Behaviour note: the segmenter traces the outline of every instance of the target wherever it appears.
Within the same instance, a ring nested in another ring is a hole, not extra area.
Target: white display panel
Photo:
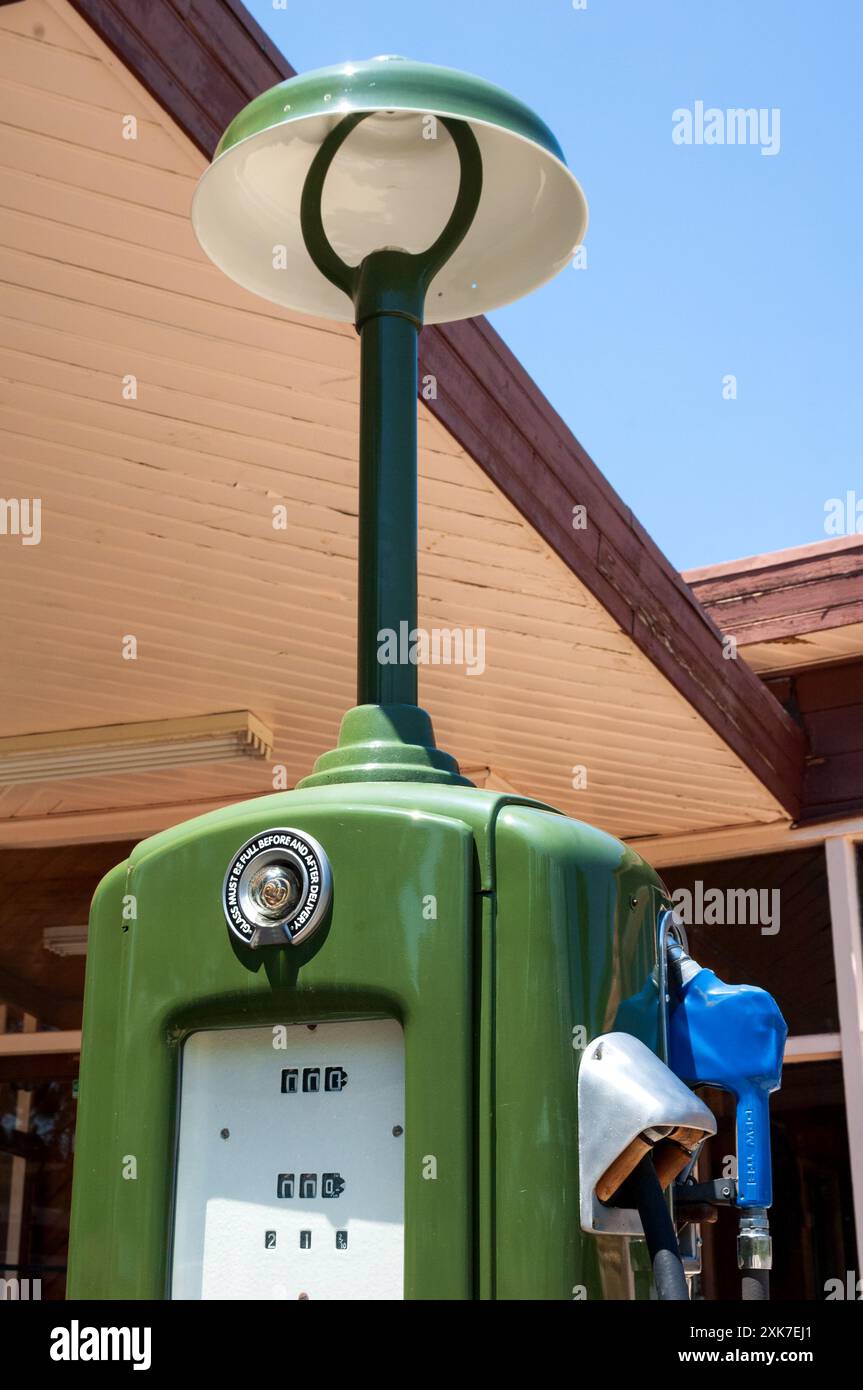
[[[203,1031],[191,1035],[183,1050],[171,1298],[196,1300],[399,1299],[403,1297],[404,1199],[404,1050],[402,1029],[394,1020]]]

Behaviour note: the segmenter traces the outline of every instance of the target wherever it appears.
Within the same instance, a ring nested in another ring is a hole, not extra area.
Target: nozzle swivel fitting
[[[673,988],[675,993],[679,993],[685,986],[701,972],[702,967],[693,959],[679,942],[673,939],[669,939],[666,951],[669,983]]]
[[[741,1211],[737,1241],[737,1258],[738,1268],[743,1271],[768,1270],[772,1269],[772,1243],[767,1212],[765,1208],[751,1208]]]

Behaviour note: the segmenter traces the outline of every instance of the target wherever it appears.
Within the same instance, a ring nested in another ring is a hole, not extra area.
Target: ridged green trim
[[[338,746],[317,759],[313,773],[297,784],[301,789],[338,783],[403,781],[445,783],[471,787],[472,782],[460,775],[456,759],[436,748],[430,717],[425,711],[413,705],[361,705],[347,712],[342,721]]]

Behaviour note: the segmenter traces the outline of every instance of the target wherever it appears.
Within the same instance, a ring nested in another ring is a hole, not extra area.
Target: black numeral
[[[339,1172],[329,1172],[320,1174],[320,1196],[325,1199],[335,1199],[340,1197],[345,1189],[345,1180]],[[300,1173],[296,1193],[300,1199],[315,1199],[318,1194],[318,1175],[314,1173]],[[277,1177],[277,1197],[281,1199],[292,1199],[295,1194],[295,1173],[279,1173]]]
[[[348,1073],[342,1066],[328,1066],[324,1069],[324,1091],[331,1093],[339,1093],[344,1090],[348,1082]],[[321,1066],[302,1068],[302,1092],[308,1094],[318,1094],[321,1090]],[[281,1069],[281,1093],[293,1095],[300,1091],[299,1068],[290,1067]]]
[[[345,1182],[339,1173],[323,1173],[321,1181],[321,1189],[322,1197],[327,1198],[338,1198],[344,1190],[345,1186]]]

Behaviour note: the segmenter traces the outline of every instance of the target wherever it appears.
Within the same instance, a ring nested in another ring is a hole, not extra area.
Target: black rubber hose
[[[769,1270],[750,1270],[742,1274],[742,1301],[769,1301],[770,1296],[769,1289]]]
[[[651,1260],[657,1295],[660,1301],[689,1301],[689,1291],[673,1223],[650,1155],[646,1154],[614,1196],[614,1205],[637,1208]]]

